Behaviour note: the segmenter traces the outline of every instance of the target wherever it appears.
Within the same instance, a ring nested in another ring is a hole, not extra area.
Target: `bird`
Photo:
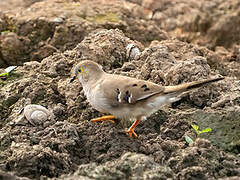
[[[125,132],[131,137],[137,137],[135,130],[136,126],[142,121],[145,121],[150,115],[159,110],[161,106],[180,100],[179,96],[183,93],[210,83],[224,79],[224,77],[218,77],[195,81],[172,86],[164,86],[156,84],[152,82],[121,75],[110,74],[102,70],[102,66],[95,62],[90,60],[82,60],[74,68],[72,77],[69,83],[71,83],[77,78],[82,85],[84,93],[92,107],[100,112],[108,115],[92,119],[91,122],[100,122],[109,121],[114,122],[113,119],[128,120],[134,120],[133,124]]]

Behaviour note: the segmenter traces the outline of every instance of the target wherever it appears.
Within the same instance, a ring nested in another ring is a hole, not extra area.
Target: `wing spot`
[[[117,98],[118,102],[122,103],[121,102],[121,92],[119,88],[116,89],[118,95]]]
[[[145,88],[144,91],[149,91],[150,89],[149,88]]]
[[[147,88],[147,85],[145,84],[140,87],[142,88]]]
[[[135,87],[138,85],[136,84],[131,85],[134,87]]]
[[[128,90],[127,92],[126,90],[125,95],[123,99],[127,102],[129,103],[129,99],[131,96]],[[131,100],[130,99],[130,101],[131,101]]]

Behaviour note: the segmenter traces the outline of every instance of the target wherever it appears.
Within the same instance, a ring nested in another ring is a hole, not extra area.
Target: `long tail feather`
[[[190,90],[198,88],[207,84],[211,83],[224,79],[224,77],[218,77],[216,78],[208,79],[196,81],[191,82],[178,85],[174,86],[165,86],[164,93],[165,94],[174,93],[178,93],[176,94],[186,91],[190,91]]]

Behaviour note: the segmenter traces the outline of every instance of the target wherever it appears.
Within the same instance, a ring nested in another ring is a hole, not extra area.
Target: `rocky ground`
[[[9,0],[0,2],[0,72],[10,65],[18,65],[18,68],[6,79],[0,78],[0,179],[147,179],[215,179],[234,180],[240,178],[240,36],[240,3],[235,0],[230,1],[218,0],[174,0],[155,1],[151,0],[96,0],[92,1],[82,0]],[[222,76],[226,79],[183,95],[181,100],[169,106],[164,107],[136,128],[137,138],[129,138],[123,129],[131,124],[118,123],[91,124],[90,119],[102,115],[89,105],[78,82],[69,83],[74,65],[85,59],[90,59],[101,64],[107,72],[125,75],[151,81],[163,85],[173,85],[211,77]],[[38,104],[48,108],[55,117],[33,122],[23,118],[19,111],[29,104]],[[191,125],[196,123],[201,129],[212,127],[212,132],[203,134],[197,140]],[[185,139],[186,135],[196,140],[190,146]],[[136,49],[128,49],[133,43]]]

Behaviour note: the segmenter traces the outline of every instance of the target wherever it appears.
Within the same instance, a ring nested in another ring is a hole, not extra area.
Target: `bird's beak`
[[[72,83],[76,78],[75,74],[71,79],[69,83]]]

